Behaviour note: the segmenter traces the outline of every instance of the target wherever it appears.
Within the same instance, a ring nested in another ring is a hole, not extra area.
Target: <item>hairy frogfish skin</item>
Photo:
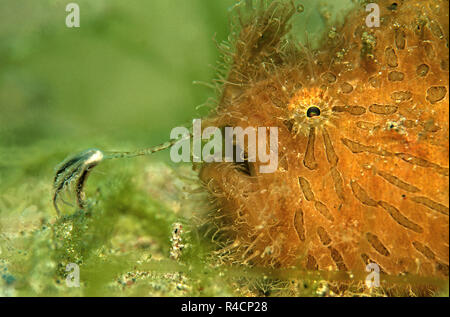
[[[278,169],[272,173],[260,173],[261,161],[237,163],[230,162],[204,163],[200,171],[200,177],[217,207],[210,219],[218,229],[213,238],[221,243],[223,257],[231,262],[270,267],[300,266],[309,270],[328,270],[364,272],[367,264],[373,262],[378,264],[382,272],[395,276],[406,272],[425,276],[448,277],[449,249],[449,122],[449,96],[448,1],[428,0],[377,1],[380,11],[380,27],[367,27],[365,5],[357,5],[333,37],[325,36],[319,49],[312,50],[296,44],[289,32],[291,17],[300,18],[291,2],[274,2],[260,7],[249,17],[242,16],[240,30],[234,42],[233,51],[229,53],[230,67],[223,84],[217,108],[207,119],[207,125],[221,127],[278,127]],[[247,151],[247,144],[237,144]]]

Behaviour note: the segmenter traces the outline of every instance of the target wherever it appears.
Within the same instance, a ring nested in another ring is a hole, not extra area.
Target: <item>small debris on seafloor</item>
[[[172,245],[170,253],[170,258],[174,260],[179,260],[180,257],[183,249],[185,246],[182,242],[182,237],[183,229],[182,224],[177,222],[172,225],[172,236],[170,240]]]

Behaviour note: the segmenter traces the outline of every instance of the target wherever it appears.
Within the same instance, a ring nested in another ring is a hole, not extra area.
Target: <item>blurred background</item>
[[[194,81],[210,83],[215,77],[220,55],[215,42],[226,40],[229,32],[230,12],[237,0],[154,0],[150,1],[88,0],[76,0],[80,8],[80,28],[68,28],[65,23],[67,13],[64,8],[71,1],[51,0],[0,0],[0,188],[25,181],[24,176],[46,177],[50,181],[54,166],[69,154],[93,147],[105,150],[131,150],[155,145],[168,140],[171,127],[189,125],[192,119],[207,114],[207,109],[199,107],[214,95],[214,91],[204,85],[194,85]],[[308,32],[311,39],[316,39],[324,25],[324,17],[332,15],[351,2],[346,1],[309,1],[303,6],[305,11],[294,20],[300,39]],[[168,162],[168,155],[159,153],[155,156]]]
[[[78,147],[100,145],[121,147],[130,143],[143,146],[151,145],[166,140],[173,125],[187,124],[196,113],[195,107],[204,103],[212,91],[202,85],[193,85],[194,80],[211,81],[215,73],[211,66],[215,65],[219,55],[212,37],[220,41],[226,38],[228,30],[227,13],[234,0],[211,1],[199,0],[119,1],[111,0],[79,1],[81,21],[79,28],[69,28],[65,25],[67,1],[47,0],[40,1],[20,0],[9,1],[1,0],[0,8],[0,145],[5,146],[28,146],[47,139],[63,147],[70,144],[73,152]]]
[[[211,82],[216,73],[214,68],[220,56],[213,38],[220,42],[228,37],[229,10],[236,1],[174,0],[130,1],[110,0],[76,0],[80,8],[80,28],[66,27],[66,5],[71,1],[49,0],[0,0],[0,212],[7,212],[19,203],[33,203],[27,185],[45,184],[47,192],[42,191],[40,197],[45,194],[45,209],[51,206],[51,182],[56,165],[70,154],[94,147],[104,150],[132,150],[156,145],[168,140],[170,131],[174,126],[189,125],[192,119],[200,115],[196,108],[215,95],[214,91],[203,85],[193,85],[194,81]],[[154,159],[169,161],[167,152],[156,154]]]

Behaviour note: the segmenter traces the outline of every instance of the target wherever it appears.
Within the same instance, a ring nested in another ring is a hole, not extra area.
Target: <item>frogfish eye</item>
[[[321,113],[319,108],[315,106],[314,106],[307,108],[307,117],[311,118],[313,117],[320,116],[320,112]]]

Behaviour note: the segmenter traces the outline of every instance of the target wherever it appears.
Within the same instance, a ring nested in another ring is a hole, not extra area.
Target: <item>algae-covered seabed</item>
[[[171,163],[167,151],[150,157],[105,162],[94,171],[87,186],[88,207],[84,211],[68,206],[63,207],[65,213],[58,219],[52,204],[52,180],[57,164],[69,154],[94,147],[106,150],[124,150],[142,148],[166,141],[172,127],[190,124],[191,119],[206,114],[208,107],[197,107],[216,95],[213,90],[201,85],[192,85],[195,80],[210,82],[215,76],[219,53],[213,38],[220,42],[228,37],[230,9],[236,1],[170,0],[124,2],[119,0],[77,1],[81,11],[81,28],[70,29],[65,26],[65,1],[6,0],[0,4],[0,296],[221,296],[284,295],[309,296],[328,294],[327,287],[318,276],[304,274],[293,278],[275,278],[257,270],[225,267],[211,254],[211,245],[198,234],[193,220],[199,211],[196,201],[204,198],[188,190],[195,187],[191,166]],[[324,27],[317,3],[309,5],[294,24],[302,38],[306,29],[313,39]],[[186,246],[178,260],[170,257],[173,223],[183,224],[182,242]],[[80,287],[67,287],[65,267],[70,262],[80,266]],[[333,6],[320,6],[322,15],[334,16],[351,1],[329,1]]]

